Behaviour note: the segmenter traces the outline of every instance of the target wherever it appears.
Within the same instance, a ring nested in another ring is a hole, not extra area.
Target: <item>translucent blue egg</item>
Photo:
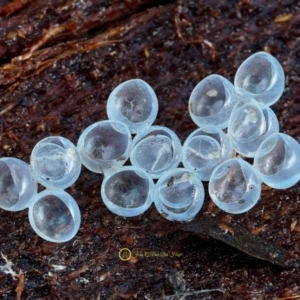
[[[150,127],[156,118],[158,110],[158,101],[155,92],[148,83],[140,79],[132,79],[122,83],[115,88],[110,95],[107,102],[107,115],[110,120],[119,121],[127,125],[131,133],[136,133]]]
[[[248,102],[241,102],[236,105],[229,120],[228,131],[228,135],[231,140],[233,148],[239,153],[247,157],[254,157],[255,153],[262,142],[269,136],[274,133],[279,131],[279,126],[277,118],[271,108],[261,103],[254,101],[250,101]]]
[[[138,133],[133,140],[133,147],[130,156],[130,160],[133,166],[144,170],[149,173],[152,178],[158,178],[164,171],[177,167],[181,160],[181,151],[182,147],[179,139],[175,133],[167,127],[161,126],[151,126],[150,128]]]
[[[28,164],[18,159],[10,157],[0,158],[0,208],[10,211],[17,211],[22,210],[28,207],[29,203],[37,193],[37,183],[35,179],[32,175],[30,168]]]
[[[200,128],[191,133],[188,137],[184,143],[182,150],[182,160],[184,167],[190,170],[196,171],[202,181],[208,181],[215,167],[220,164],[224,161],[232,157],[233,151],[229,140],[226,134],[219,128],[215,126],[205,126],[207,127]]]
[[[282,133],[274,133],[263,142],[258,149],[254,158],[254,166],[258,172],[262,181],[266,184],[276,189],[286,189],[296,184],[300,179],[300,145],[294,138]]]
[[[239,96],[245,99],[251,98],[257,101],[269,106],[275,103],[281,96],[284,90],[285,78],[282,67],[276,58],[266,52],[259,52],[252,55],[244,61],[238,69],[234,81],[234,85]]]
[[[59,188],[64,189],[72,185],[79,177],[81,170],[81,160],[77,149],[73,143],[64,137],[58,136],[52,136],[44,139],[37,143],[32,151],[30,161],[33,174],[39,183],[48,188]]]
[[[166,219],[180,221],[188,221],[194,218],[196,214],[200,211],[204,201],[204,189],[200,178],[197,173],[183,168],[177,168],[164,172],[157,182],[155,191],[154,202],[157,209]]]
[[[36,195],[30,203],[28,214],[30,223],[33,229],[39,236],[48,241],[58,243],[65,242],[71,239],[75,236],[79,229],[81,221],[81,216],[79,208],[75,200],[69,194],[62,190],[46,190]]]
[[[97,173],[106,173],[118,168],[124,164],[130,155],[132,139],[129,129],[126,125],[118,121],[107,120],[105,121],[100,121],[93,124],[86,128],[82,133],[79,138],[77,146],[79,152],[84,166],[91,171]]]
[[[115,214],[125,217],[133,217],[142,214],[149,208],[153,201],[154,185],[153,179],[144,171],[131,166],[125,166],[116,171],[117,172],[109,173],[104,179],[101,188],[101,196],[104,203],[109,210]]]
[[[223,129],[227,127],[228,121],[233,108],[237,100],[235,91],[234,87],[230,81],[223,77],[219,75],[214,74],[207,77],[198,83],[192,92],[190,96],[189,103],[189,112],[192,119],[198,127],[213,125]]]
[[[219,208],[228,213],[237,214],[245,212],[251,209],[259,200],[261,192],[261,180],[253,167],[247,162],[241,159],[235,159],[230,159],[224,162],[216,168],[213,172],[209,182],[209,193],[212,200]]]

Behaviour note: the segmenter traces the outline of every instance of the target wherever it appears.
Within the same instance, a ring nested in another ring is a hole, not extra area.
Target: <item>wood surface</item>
[[[159,113],[155,124],[164,125],[174,130],[182,141],[196,128],[188,113],[187,107],[189,96],[194,86],[203,78],[214,73],[222,75],[232,81],[239,65],[253,53],[263,50],[275,56],[283,66],[286,76],[286,87],[281,99],[272,106],[279,120],[281,131],[300,141],[300,5],[298,1],[241,0],[237,1],[188,0],[184,1],[116,0],[15,0],[0,2],[0,156],[13,156],[28,162],[32,148],[40,140],[51,135],[62,135],[76,144],[80,134],[86,127],[99,120],[106,119],[106,101],[110,93],[119,83],[132,78],[141,78],[152,86],[159,99]],[[76,237],[68,243],[57,244],[44,241],[33,232],[29,223],[27,211],[15,212],[0,211],[0,299],[149,299],[300,299],[300,275],[298,263],[285,264],[285,260],[297,261],[300,250],[300,184],[286,190],[275,190],[264,186],[260,201],[251,211],[240,215],[232,215],[222,212],[212,204],[205,185],[206,196],[204,207],[194,220],[200,228],[168,221],[159,215],[154,206],[141,216],[127,219],[113,215],[102,203],[99,193],[102,177],[83,168],[80,178],[68,191],[78,202],[82,215],[82,224]],[[129,248],[133,255],[129,261],[123,261],[118,257],[121,248]],[[246,233],[239,244],[226,243],[235,232]],[[272,249],[280,255],[279,260],[269,255],[260,255],[265,249]],[[257,240],[260,247],[265,243],[266,247],[255,256],[253,245]],[[215,230],[206,227],[202,218],[208,218]],[[247,249],[247,234],[252,245]]]

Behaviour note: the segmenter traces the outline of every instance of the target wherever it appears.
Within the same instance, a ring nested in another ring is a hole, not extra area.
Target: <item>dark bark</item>
[[[194,86],[203,78],[215,72],[232,80],[239,65],[251,54],[261,50],[268,51],[280,61],[286,74],[286,88],[281,100],[272,106],[280,122],[280,130],[300,140],[299,113],[300,75],[300,7],[298,1],[195,1],[87,1],[35,1],[14,1],[15,9],[7,9],[1,1],[0,55],[3,59],[0,71],[0,155],[17,157],[28,162],[31,150],[38,141],[50,135],[61,135],[76,143],[83,129],[101,119],[106,119],[105,106],[109,94],[120,82],[133,78],[142,78],[154,88],[159,100],[160,108],[156,124],[162,124],[176,131],[183,141],[195,127],[187,112],[188,97]],[[153,206],[142,216],[130,219],[117,217],[108,211],[101,201],[99,192],[102,177],[84,169],[79,179],[68,191],[78,201],[82,214],[82,224],[78,234],[72,241],[62,244],[49,243],[36,236],[29,224],[26,210],[15,214],[0,210],[0,252],[13,263],[12,269],[20,275],[16,280],[0,271],[0,299],[107,299],[180,299],[175,295],[187,293],[187,299],[283,299],[300,294],[300,274],[297,264],[286,266],[286,260],[295,262],[300,251],[300,215],[299,184],[281,192],[266,187],[258,204],[247,213],[240,215],[229,215],[221,212],[212,204],[206,189],[205,205],[194,221],[200,223],[204,217],[210,217],[218,235],[198,229],[201,235],[180,230],[177,223],[167,221],[158,214]],[[274,249],[280,254],[278,259],[261,260],[268,255],[255,255],[255,250],[247,251],[233,243],[229,246],[219,240],[231,234],[230,230],[251,234],[250,241],[267,241],[263,250]],[[121,248],[129,248],[135,255],[130,261],[122,261],[117,257]],[[199,294],[193,291],[215,290]],[[0,267],[5,264],[4,258],[0,258]]]

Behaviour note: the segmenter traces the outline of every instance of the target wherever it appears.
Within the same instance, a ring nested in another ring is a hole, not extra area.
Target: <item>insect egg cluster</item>
[[[153,90],[148,84],[138,78],[120,84],[110,95],[107,105],[107,113],[111,121],[120,121],[127,125],[131,134],[135,134],[129,156],[134,171],[141,175],[143,171],[157,181],[153,190],[148,193],[159,212],[165,217],[171,220],[187,221],[194,217],[201,208],[204,197],[203,187],[201,181],[209,181],[209,193],[211,198],[220,209],[233,214],[242,213],[252,208],[259,200],[262,182],[272,187],[280,189],[290,187],[300,179],[300,172],[296,169],[300,156],[300,145],[292,138],[279,132],[279,125],[276,115],[269,106],[275,103],[282,95],[285,81],[283,69],[277,59],[265,52],[258,52],[244,61],[237,71],[233,84],[221,75],[210,75],[197,84],[190,96],[188,108],[191,118],[199,128],[190,134],[182,146],[177,136],[171,129],[161,126],[151,126],[159,107]],[[124,201],[124,195],[135,198],[142,190],[132,184],[122,185],[122,188],[113,185],[107,186],[104,179],[101,191],[102,197],[109,208],[109,199],[110,189],[114,189],[114,198],[118,193],[121,200],[115,214],[124,215],[123,210],[131,206],[132,211],[137,209],[136,202]],[[105,172],[117,174],[123,170],[117,170],[112,166]],[[243,157],[254,159],[252,164],[248,163]],[[177,168],[181,162],[184,168]]]
[[[220,75],[210,75],[197,84],[190,96],[188,107],[191,118],[199,128],[192,132],[182,144],[175,132],[165,126],[153,125],[158,111],[158,102],[155,92],[146,82],[140,79],[134,79],[123,82],[113,90],[107,102],[107,110],[108,120],[99,121],[86,128],[79,137],[77,147],[65,138],[57,136],[48,137],[37,143],[32,152],[29,164],[15,158],[9,157],[0,159],[0,208],[12,211],[28,208],[30,224],[37,234],[47,240],[54,242],[63,242],[71,239],[78,231],[82,219],[76,201],[64,190],[72,185],[80,175],[82,163],[90,171],[104,175],[100,193],[103,201],[109,210],[120,216],[131,217],[142,214],[154,203],[158,211],[168,220],[185,221],[191,220],[200,210],[204,201],[204,190],[202,181],[208,181],[209,194],[213,202],[224,211],[235,214],[246,212],[256,204],[260,197],[262,183],[278,189],[288,188],[300,181],[300,146],[296,140],[285,134],[279,132],[279,124],[276,116],[269,106],[275,103],[283,93],[285,80],[282,67],[276,59],[266,52],[258,52],[244,61],[237,71],[233,84]],[[44,186],[45,190],[38,193],[38,183]],[[253,159],[252,165],[242,157]]]
[[[288,188],[300,181],[300,172],[298,166],[300,158],[300,147],[298,142],[291,137],[279,132],[279,124],[276,116],[269,106],[275,103],[281,96],[283,92],[285,79],[283,70],[279,62],[272,56],[265,52],[258,52],[244,61],[237,71],[234,81],[234,87],[236,96],[235,105],[228,119],[227,135],[234,151],[241,156],[227,160],[213,170],[209,183],[209,193],[216,206],[229,213],[242,213],[253,207],[259,199],[261,192],[261,183],[265,183],[271,187],[278,189]],[[253,158],[253,166],[240,157]]]
[[[28,208],[29,221],[32,227],[37,234],[46,240],[53,242],[64,242],[69,240],[74,237],[80,227],[81,217],[80,211],[76,201],[64,190],[75,182],[79,176],[81,171],[81,159],[78,151],[75,145],[65,138],[58,136],[53,136],[44,139],[37,143],[31,154],[30,165],[18,159],[10,157],[0,159],[0,191],[1,195],[0,202],[0,207],[6,210],[13,211],[19,211]],[[46,188],[44,191],[38,193],[38,182]]]
[[[192,170],[177,168],[182,160],[182,145],[177,135],[169,128],[162,126],[152,126],[158,111],[158,100],[153,90],[145,81],[138,79],[132,79],[121,84],[114,89],[107,102],[107,113],[109,120],[99,122],[88,127],[81,135],[78,142],[78,149],[82,159],[82,163],[90,170],[105,175],[101,188],[101,196],[104,203],[112,212],[121,216],[129,217],[139,215],[146,211],[153,202],[162,214],[168,218],[176,220],[192,219],[200,209],[204,199],[204,192],[200,176]],[[132,166],[123,166],[129,157]],[[108,129],[100,130],[105,124],[110,124]],[[153,182],[158,179],[157,184]]]

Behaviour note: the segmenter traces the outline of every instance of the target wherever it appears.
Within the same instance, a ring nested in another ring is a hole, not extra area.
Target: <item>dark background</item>
[[[203,78],[216,72],[232,81],[239,65],[251,54],[263,50],[275,56],[283,66],[286,76],[286,88],[280,100],[272,106],[279,120],[280,130],[300,141],[299,115],[300,79],[300,6],[298,1],[243,0],[239,1],[149,1],[145,0],[79,1],[56,0],[44,1],[13,1],[0,1],[0,59],[2,65],[0,71],[0,156],[13,156],[29,162],[31,150],[38,141],[50,135],[60,135],[70,139],[75,145],[83,129],[97,121],[106,118],[106,101],[110,93],[119,83],[132,78],[142,78],[153,87],[159,99],[159,113],[155,123],[169,127],[178,134],[182,142],[197,127],[190,119],[187,108],[189,95],[196,84]],[[31,229],[26,210],[16,213],[0,210],[0,252],[13,263],[12,269],[19,275],[15,277],[0,271],[0,299],[226,299],[300,299],[300,275],[297,267],[284,268],[252,257],[211,237],[184,232],[177,229],[177,223],[164,220],[152,206],[143,216],[127,219],[116,216],[109,212],[101,201],[99,192],[102,176],[83,169],[80,178],[68,191],[78,202],[82,215],[82,224],[76,237],[68,243],[56,244],[42,240]],[[300,253],[300,213],[299,184],[287,190],[280,191],[264,187],[259,203],[247,213],[240,215],[225,214],[212,204],[205,185],[206,195],[204,207],[196,218],[209,217],[239,226],[287,250],[293,259]],[[125,247],[140,253],[151,252],[147,257],[136,257],[124,262],[118,258],[118,250]],[[0,267],[5,264],[5,259],[0,257]],[[169,254],[155,256],[153,252]],[[171,257],[173,251],[179,255]]]

